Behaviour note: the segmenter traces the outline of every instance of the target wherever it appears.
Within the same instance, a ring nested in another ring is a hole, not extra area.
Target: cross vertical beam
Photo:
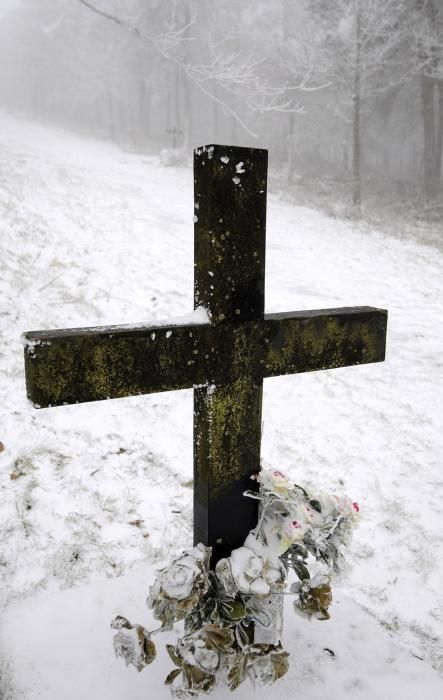
[[[208,146],[196,150],[194,156],[195,231],[195,307],[204,306],[209,312],[212,326],[218,329],[223,347],[211,348],[211,352],[230,355],[234,361],[243,365],[241,369],[227,365],[223,380],[196,389],[194,393],[194,543],[203,542],[213,547],[213,563],[243,543],[249,531],[257,523],[257,502],[243,497],[244,490],[254,488],[250,476],[260,469],[262,397],[263,380],[257,373],[257,351],[250,353],[251,334],[262,326],[264,313],[267,150],[219,146]]]
[[[242,544],[257,518],[256,501],[242,497],[244,490],[254,488],[249,478],[260,466],[262,387],[263,378],[384,361],[385,354],[387,314],[386,310],[367,307],[313,310],[264,315],[264,289],[267,151],[221,146],[207,146],[195,151],[195,305],[204,307],[210,314],[210,322],[198,315],[192,319],[156,325],[141,324],[28,332],[24,334],[27,395],[36,408],[108,399],[194,387],[194,539],[213,547],[213,563]]]

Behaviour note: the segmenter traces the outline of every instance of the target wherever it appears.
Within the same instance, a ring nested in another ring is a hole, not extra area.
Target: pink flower
[[[302,540],[307,530],[307,525],[301,521],[295,520],[288,517],[282,524],[280,531],[280,540],[279,544],[280,554],[285,552],[290,546]]]
[[[357,502],[355,502],[352,504],[354,509],[357,513],[360,511],[360,508]]]
[[[295,532],[303,527],[297,520],[286,520],[283,527],[283,531],[286,536],[291,538],[295,537],[297,540],[300,534]]]

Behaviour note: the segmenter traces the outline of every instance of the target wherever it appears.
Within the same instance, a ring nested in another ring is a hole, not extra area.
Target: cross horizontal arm
[[[385,357],[387,314],[386,310],[369,307],[345,308],[272,314],[265,315],[264,333],[265,354],[261,361],[263,365],[263,377],[268,377],[384,361]]]
[[[190,388],[207,380],[203,363],[198,361],[199,353],[212,346],[208,337],[210,329],[209,324],[131,327],[123,326],[30,332],[24,334],[26,386],[28,397],[37,408],[101,400],[178,389]]]
[[[264,321],[248,321],[240,323],[129,327],[125,326],[31,332],[24,334],[27,395],[37,408],[189,388],[210,383],[224,385],[239,380],[251,382],[269,377],[383,361],[385,354],[387,311],[367,307],[356,307],[264,315]]]

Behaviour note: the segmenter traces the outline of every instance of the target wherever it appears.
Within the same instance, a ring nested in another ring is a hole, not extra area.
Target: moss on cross
[[[262,396],[263,380],[267,377],[383,361],[385,353],[387,311],[365,307],[333,309],[264,315],[264,306],[267,152],[263,150],[213,145],[196,149],[194,163],[195,187],[195,306],[204,306],[209,316],[208,323],[109,327],[31,332],[25,334],[25,365],[28,396],[37,408],[194,387],[194,540],[212,546],[214,562],[242,544],[257,518],[257,502],[243,497],[243,492],[255,486],[249,477],[259,470],[260,460]]]

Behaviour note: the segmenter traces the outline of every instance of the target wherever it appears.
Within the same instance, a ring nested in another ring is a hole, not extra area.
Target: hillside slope
[[[2,116],[0,120],[0,388],[1,396],[0,437],[5,449],[0,455],[0,601],[7,607],[26,599],[38,601],[41,594],[124,574],[140,564],[153,564],[190,544],[192,516],[192,392],[188,391],[37,411],[26,402],[20,334],[25,330],[159,320],[190,312],[193,302],[193,199],[191,170],[161,167],[155,159],[129,154],[107,144]],[[333,492],[346,492],[360,503],[363,518],[350,552],[350,569],[338,590],[389,632],[406,653],[423,659],[422,664],[443,672],[443,616],[442,455],[443,376],[441,310],[443,279],[443,255],[433,248],[395,240],[383,234],[268,197],[267,312],[370,304],[389,309],[388,356],[383,364],[272,379],[265,381],[263,463],[286,470],[296,481]]]

